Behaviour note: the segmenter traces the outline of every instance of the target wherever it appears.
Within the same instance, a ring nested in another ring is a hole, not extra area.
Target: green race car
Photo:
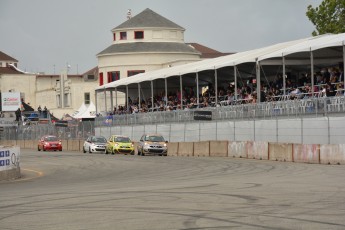
[[[134,145],[129,137],[120,135],[112,135],[108,140],[106,147],[106,154],[129,154],[134,155],[135,150],[134,149]]]

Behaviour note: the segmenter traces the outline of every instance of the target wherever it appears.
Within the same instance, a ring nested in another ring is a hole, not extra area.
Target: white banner
[[[20,159],[20,147],[13,147],[5,148],[1,146],[0,149],[0,171],[8,170],[12,169],[17,168],[19,167]]]
[[[5,92],[1,94],[2,110],[3,111],[16,111],[19,107],[20,109],[21,103],[20,92]]]

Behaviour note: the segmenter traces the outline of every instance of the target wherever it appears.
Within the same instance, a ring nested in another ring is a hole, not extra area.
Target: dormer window
[[[127,32],[120,32],[120,40],[127,40]]]
[[[134,34],[135,39],[143,39],[144,37],[144,31],[135,31]]]
[[[116,41],[116,33],[113,33],[113,40]]]

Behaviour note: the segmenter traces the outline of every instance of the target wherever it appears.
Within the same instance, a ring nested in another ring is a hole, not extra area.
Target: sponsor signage
[[[12,169],[17,168],[19,167],[20,157],[20,148],[18,147],[13,147],[9,148],[0,148],[0,171],[8,170]]]
[[[0,118],[0,127],[5,127],[5,126],[7,127],[18,126],[18,124],[15,120],[14,122],[14,118]]]
[[[194,120],[212,120],[212,111],[194,111]]]
[[[56,121],[55,122],[55,126],[60,127],[68,127],[68,121],[62,120],[58,120]]]
[[[1,95],[2,111],[16,111],[21,105],[20,92],[4,92],[6,93],[2,93]]]

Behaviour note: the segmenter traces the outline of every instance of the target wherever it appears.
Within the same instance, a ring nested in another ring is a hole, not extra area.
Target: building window
[[[119,80],[120,78],[120,71],[115,71],[111,72],[108,72],[108,83]]]
[[[88,105],[89,103],[90,105],[90,93],[88,92],[89,93],[84,93],[84,103]]]
[[[120,32],[120,40],[127,40],[127,32]]]
[[[116,41],[116,33],[113,33],[113,40]]]
[[[103,73],[99,73],[99,84],[101,87],[104,83],[103,77]]]
[[[127,72],[127,76],[130,77],[137,74],[142,73],[146,72],[144,71],[146,70],[130,70],[128,71]]]
[[[142,31],[136,31],[134,32],[135,38],[136,39],[143,39],[144,37],[144,32]]]

